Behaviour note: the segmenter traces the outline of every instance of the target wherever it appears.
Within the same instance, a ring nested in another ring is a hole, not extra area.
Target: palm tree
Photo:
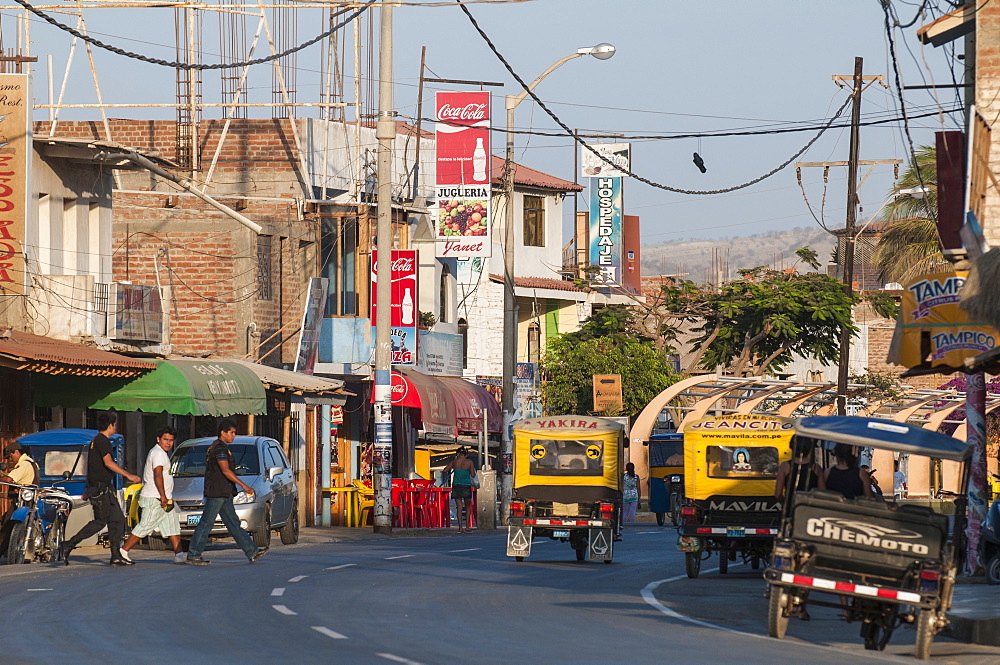
[[[940,250],[935,220],[937,207],[936,150],[934,146],[921,146],[915,153],[915,166],[911,165],[893,187],[894,198],[883,210],[881,218],[886,224],[871,259],[885,281],[903,282],[918,275],[945,268],[949,265]],[[914,195],[913,190],[925,189],[923,194]]]

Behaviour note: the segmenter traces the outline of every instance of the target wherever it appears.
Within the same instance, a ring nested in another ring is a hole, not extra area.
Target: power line
[[[14,0],[21,6],[52,25],[99,48],[130,58],[153,64],[184,70],[215,70],[247,67],[280,59],[304,49],[328,37],[351,22],[355,18],[367,11],[377,0],[369,0],[348,17],[316,37],[280,53],[242,62],[207,64],[184,63],[154,58],[120,48],[103,42],[58,21],[53,17],[32,6],[27,0]]]

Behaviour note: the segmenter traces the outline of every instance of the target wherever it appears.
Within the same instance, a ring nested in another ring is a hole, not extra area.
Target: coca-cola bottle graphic
[[[413,313],[413,301],[411,289],[407,288],[404,292],[402,303],[401,324],[406,326],[413,325],[414,320]]]
[[[473,179],[478,182],[482,182],[487,179],[486,170],[487,158],[482,138],[476,138],[476,146],[473,153]]]

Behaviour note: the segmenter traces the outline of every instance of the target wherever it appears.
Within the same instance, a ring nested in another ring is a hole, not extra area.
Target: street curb
[[[957,616],[949,614],[950,625],[941,633],[962,642],[992,646],[1000,646],[1000,617],[977,618]]]

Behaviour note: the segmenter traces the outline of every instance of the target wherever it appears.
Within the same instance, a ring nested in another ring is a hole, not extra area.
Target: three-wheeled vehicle
[[[685,553],[685,567],[688,577],[697,578],[702,562],[717,551],[719,555],[719,573],[727,573],[729,562],[740,557],[755,570],[770,553],[772,542],[778,531],[781,504],[774,496],[778,466],[791,457],[790,444],[794,423],[792,419],[752,414],[737,414],[700,419],[688,424],[684,431],[684,482],[685,498],[680,510],[677,549]]]
[[[40,485],[57,485],[63,488],[72,499],[72,510],[65,525],[66,533],[74,534],[94,517],[89,502],[81,498],[85,488],[89,444],[99,432],[95,430],[76,428],[62,428],[28,434],[18,438],[17,442],[26,448],[29,455],[39,465]],[[111,438],[114,462],[124,467],[124,436],[116,433]],[[122,478],[115,473],[113,483],[119,499],[122,493]],[[92,545],[98,542],[99,536],[85,541],[80,545]],[[70,476],[66,477],[66,472],[70,472]]]
[[[577,560],[601,560],[610,564],[613,556],[613,544],[620,520],[623,446],[623,426],[617,422],[589,416],[568,415],[527,419],[514,422],[513,493],[510,509],[507,554],[521,561],[530,554],[533,537],[546,537],[569,543],[575,551]]]
[[[766,579],[771,584],[767,626],[771,637],[783,638],[791,615],[795,614],[809,593],[808,604],[837,607],[848,622],[859,621],[865,649],[882,650],[900,623],[916,623],[916,658],[929,658],[933,636],[947,625],[956,573],[963,555],[954,538],[963,532],[965,521],[965,496],[956,495],[953,525],[949,529],[949,518],[927,506],[891,503],[863,497],[848,500],[836,492],[813,490],[790,494]],[[848,416],[815,416],[801,419],[795,426],[797,434],[819,440],[825,448],[840,443],[962,462],[961,487],[967,485],[969,450],[966,443],[943,434],[892,421]],[[837,603],[815,599],[816,593],[838,595]]]
[[[650,511],[654,513],[659,527],[664,525],[668,513],[674,526],[679,526],[679,509],[684,493],[683,484],[684,462],[683,446],[684,436],[682,432],[653,434],[644,444],[648,447],[649,473],[649,497]]]

